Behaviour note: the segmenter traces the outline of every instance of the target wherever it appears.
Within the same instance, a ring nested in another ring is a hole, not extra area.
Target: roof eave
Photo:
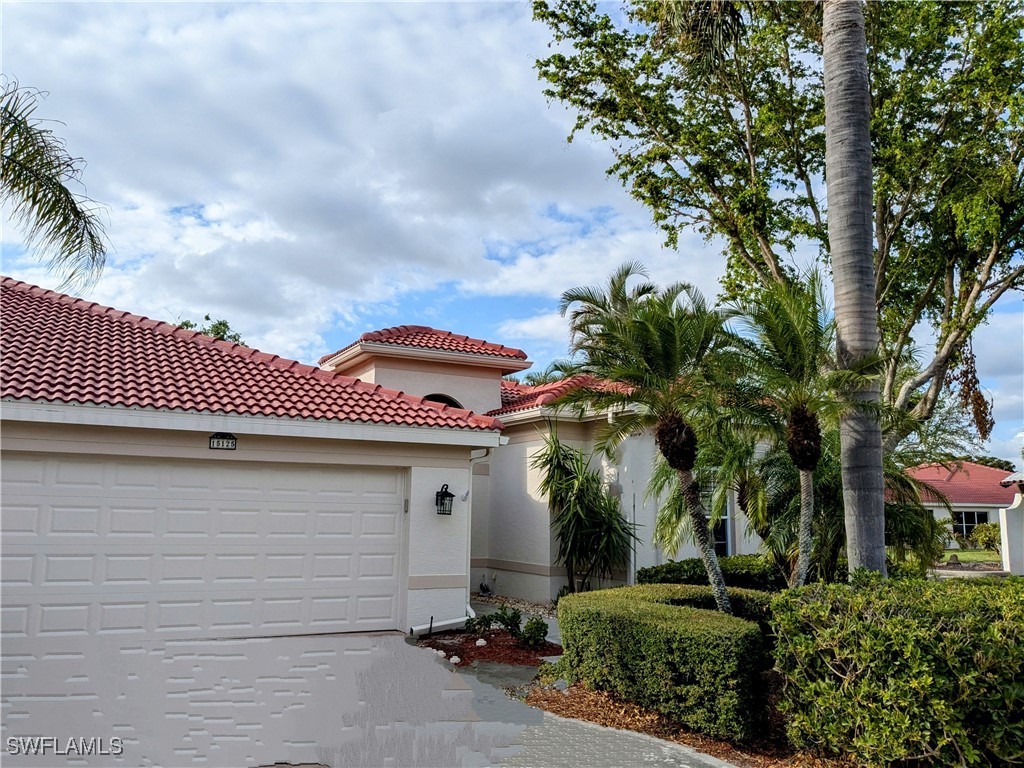
[[[514,411],[502,412],[500,408],[487,414],[494,418],[499,419],[505,427],[535,421],[542,421],[554,420],[558,421],[591,422],[608,418],[608,412],[604,411],[598,412],[589,409],[582,415],[569,410],[543,405],[529,407]]]
[[[132,406],[85,404],[5,398],[0,415],[4,420],[113,427],[170,429],[193,432],[225,432],[286,437],[308,437],[344,440],[484,447],[498,447],[502,422],[494,418],[494,427],[451,427],[390,424],[371,422],[267,416],[193,410],[174,410]]]
[[[533,366],[531,361],[514,358],[476,353],[465,353],[384,343],[359,341],[343,349],[334,355],[323,359],[320,366],[326,370],[331,370],[343,365],[347,367],[362,360],[377,357],[385,357],[423,360],[458,365],[499,369],[502,375],[523,371]]]

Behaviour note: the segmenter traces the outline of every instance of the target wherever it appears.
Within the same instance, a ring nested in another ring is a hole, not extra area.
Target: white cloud
[[[564,145],[570,122],[562,109],[546,105],[532,65],[547,40],[525,5],[322,4],[137,4],[5,5],[5,68],[24,84],[50,89],[39,114],[59,118],[71,152],[89,158],[85,176],[90,196],[107,204],[113,252],[105,276],[90,297],[136,311],[226,314],[246,335],[276,343],[288,338],[285,355],[320,346],[335,317],[443,283],[487,273],[486,242],[522,240],[556,228],[538,212],[563,198],[581,207],[629,202],[621,190],[602,176],[608,157],[598,147]],[[177,209],[203,211],[204,221],[181,213]],[[306,303],[297,311],[292,294]]]
[[[499,331],[505,336],[510,338],[541,341],[551,343],[566,342],[568,338],[568,324],[566,318],[557,312],[550,312],[526,318],[506,320],[500,324]]]
[[[371,324],[408,322],[411,300],[418,297],[456,332],[499,329],[538,360],[563,355],[567,339],[550,318],[559,294],[573,286],[601,284],[623,260],[644,261],[656,282],[690,281],[712,298],[724,266],[719,247],[687,233],[677,251],[665,250],[647,212],[603,172],[612,159],[608,147],[586,136],[567,146],[573,116],[545,100],[532,63],[548,53],[548,30],[533,21],[526,3],[4,3],[4,72],[50,93],[37,115],[64,121],[55,128],[73,154],[89,160],[84,177],[89,196],[106,204],[112,250],[107,271],[87,298],[160,319],[224,317],[255,347],[309,361],[340,347]],[[1023,309],[1020,301],[979,331],[975,347],[980,375],[996,397],[997,440],[1008,441],[1024,424],[1019,397],[1024,388]],[[36,264],[22,260],[16,230],[6,226],[2,238],[6,274],[50,287],[57,282]],[[494,297],[485,318],[458,315],[458,302],[445,303],[453,285],[461,297]],[[795,260],[808,264],[814,254],[803,248]]]

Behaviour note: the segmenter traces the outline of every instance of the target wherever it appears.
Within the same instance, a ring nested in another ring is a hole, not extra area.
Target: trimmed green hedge
[[[786,581],[776,566],[761,556],[755,555],[737,555],[719,558],[719,563],[727,586],[769,592],[776,592],[786,588]],[[709,585],[709,580],[701,558],[691,558],[637,570],[636,579],[639,584],[663,583]]]
[[[728,590],[737,616],[725,615],[713,609],[714,601],[710,588],[687,585],[644,585],[568,595],[559,601],[558,614],[564,652],[560,666],[569,682],[583,681],[594,688],[609,691],[664,714],[689,728],[720,738],[747,740],[760,731],[764,715],[763,674],[771,661],[759,623],[767,623],[771,596],[747,590]]]
[[[846,757],[863,766],[885,766],[895,762],[910,765],[1007,765],[1024,763],[1024,580],[978,583],[969,580],[885,582],[861,578],[859,586],[817,584],[778,595],[773,602],[777,668],[786,680],[782,708],[789,716],[788,735],[795,746]]]

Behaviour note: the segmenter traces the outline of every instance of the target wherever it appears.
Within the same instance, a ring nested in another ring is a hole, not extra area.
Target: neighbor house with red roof
[[[999,522],[999,511],[1010,506],[1015,498],[1016,489],[1002,485],[1010,473],[1003,469],[999,469],[967,461],[953,461],[946,463],[935,463],[920,465],[907,471],[910,476],[935,490],[938,494],[925,491],[922,500],[926,507],[931,508],[938,519],[949,519],[951,532],[955,537],[968,538],[977,524]],[[950,546],[957,546],[955,539]]]

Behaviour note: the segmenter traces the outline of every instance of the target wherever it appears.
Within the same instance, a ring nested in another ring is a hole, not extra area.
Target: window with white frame
[[[712,538],[717,556],[721,557],[729,555],[728,527],[728,515],[721,517],[712,527]]]
[[[953,526],[954,534],[965,538],[969,538],[971,533],[976,525],[983,524],[988,522],[988,511],[980,511],[968,510],[966,511],[955,511],[953,514]]]
[[[729,541],[728,508],[725,514],[716,522],[711,525],[711,537],[717,556],[721,557],[729,555]],[[706,509],[710,509],[712,505],[713,493],[713,485],[709,484],[703,484],[701,490],[702,502]],[[709,516],[709,525],[711,522],[711,517]]]

